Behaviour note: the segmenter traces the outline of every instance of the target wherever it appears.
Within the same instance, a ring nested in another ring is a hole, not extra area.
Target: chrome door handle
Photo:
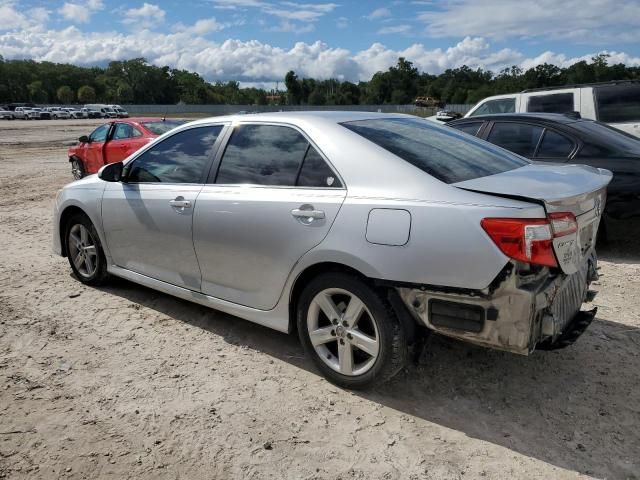
[[[170,200],[169,202],[170,206],[177,208],[190,208],[192,203],[188,200],[181,199],[177,198],[178,199]]]
[[[324,211],[309,209],[305,209],[299,208],[301,209],[295,209],[290,212],[294,217],[312,220],[319,219],[324,219],[325,215]]]

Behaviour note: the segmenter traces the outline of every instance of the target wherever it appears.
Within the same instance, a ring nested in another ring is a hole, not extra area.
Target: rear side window
[[[456,129],[463,132],[473,136],[476,136],[483,122],[470,122],[468,123],[449,125]]]
[[[474,111],[469,115],[472,116],[489,114],[510,113],[515,113],[515,98],[505,98],[503,99],[499,99],[491,100],[487,101],[482,104]]]
[[[543,129],[537,126],[528,124],[513,122],[495,122],[487,139],[490,142],[520,155],[531,158],[534,154],[542,133]]]
[[[335,174],[319,154],[301,133],[291,127],[274,125],[259,125],[243,124],[235,128],[222,158],[216,180],[217,184],[245,184],[279,186],[324,187],[340,187],[341,185]]]
[[[528,164],[527,161],[495,147],[485,142],[447,127],[436,125],[424,120],[407,118],[384,118],[341,123],[343,126],[392,153],[430,175],[446,183],[455,183],[512,170]]]
[[[529,97],[527,107],[527,112],[534,112],[557,113],[562,114],[574,111],[574,97],[573,93],[560,93],[558,94],[549,94]]]
[[[609,123],[624,122],[635,122],[640,121],[640,84],[632,84],[630,85],[624,85],[601,87],[595,88],[595,94],[597,106],[598,120]]]
[[[298,177],[297,185],[301,187],[331,187],[338,188],[342,186],[335,174],[316,150],[310,145],[307,152]]]
[[[543,138],[537,153],[535,157],[550,158],[561,158],[566,159],[573,150],[574,148],[574,144],[572,140],[552,130],[547,129],[544,134]]]
[[[223,127],[219,126],[209,126],[189,129],[178,133],[167,138],[143,153],[129,165],[125,174],[128,182],[135,183],[200,183],[217,138]]]

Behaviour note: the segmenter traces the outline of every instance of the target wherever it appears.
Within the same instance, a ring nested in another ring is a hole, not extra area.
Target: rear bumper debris
[[[407,308],[418,322],[430,329],[445,335],[483,346],[525,355],[537,348],[548,350],[565,347],[574,342],[587,328],[595,316],[595,310],[580,312],[582,304],[593,299],[596,292],[589,290],[589,284],[597,278],[597,256],[592,252],[578,271],[570,275],[559,273],[552,275],[546,267],[532,271],[528,265],[515,262],[509,263],[487,289],[475,291],[455,291],[426,286],[409,287],[401,286],[396,289]]]

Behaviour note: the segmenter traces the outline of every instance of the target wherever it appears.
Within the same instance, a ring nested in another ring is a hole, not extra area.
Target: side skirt
[[[289,321],[287,304],[283,308],[280,303],[273,309],[268,311],[260,310],[230,302],[177,286],[110,264],[106,270],[111,274],[158,291],[220,311],[284,333],[288,333]]]

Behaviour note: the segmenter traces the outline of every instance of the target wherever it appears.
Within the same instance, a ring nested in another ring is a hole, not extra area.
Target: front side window
[[[447,127],[436,125],[424,120],[407,118],[384,118],[347,122],[340,124],[432,176],[446,183],[455,183],[508,171],[530,164],[525,160],[513,155],[483,141]]]
[[[562,114],[574,111],[574,97],[573,93],[561,93],[557,94],[552,94],[533,96],[529,97],[527,108],[527,112],[534,112],[555,113]]]
[[[506,98],[502,99],[491,100],[487,101],[481,105],[474,111],[469,116],[473,116],[489,114],[512,113],[516,112],[515,111],[515,98]]]
[[[599,121],[609,123],[635,122],[640,121],[640,84],[625,85],[598,87],[595,90],[598,118]]]
[[[222,158],[216,180],[217,184],[244,184],[286,186],[295,186],[297,175],[310,143],[297,130],[284,126],[244,124],[235,128]]]
[[[490,142],[520,155],[527,157],[532,157],[535,152],[543,130],[543,128],[538,126],[528,124],[513,122],[495,122],[487,139]]]
[[[91,142],[104,142],[106,139],[110,126],[110,124],[106,124],[99,127],[91,133],[90,138]]]
[[[544,134],[543,138],[537,153],[536,152],[536,157],[547,158],[559,158],[566,159],[573,150],[574,148],[574,143],[568,138],[552,130],[547,129]]]
[[[208,126],[188,129],[167,138],[143,153],[127,166],[125,174],[128,183],[201,183],[205,168],[212,153],[214,145],[223,127],[219,126]]]

